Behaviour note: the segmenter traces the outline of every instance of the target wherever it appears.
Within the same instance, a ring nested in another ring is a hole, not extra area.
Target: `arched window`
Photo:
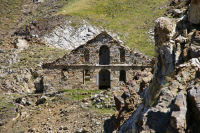
[[[89,51],[90,50],[86,49],[84,51],[84,58],[86,63],[89,63],[90,58],[89,55],[90,57]]]
[[[125,62],[125,52],[124,48],[120,48],[120,62],[123,63]]]
[[[99,64],[102,65],[109,65],[110,63],[110,52],[109,48],[105,45],[104,45],[100,47],[99,54]]]

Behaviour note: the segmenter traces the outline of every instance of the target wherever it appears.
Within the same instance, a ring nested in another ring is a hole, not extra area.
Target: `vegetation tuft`
[[[100,90],[96,90],[86,89],[65,89],[67,90],[63,90],[59,91],[61,92],[68,96],[73,100],[75,101],[79,101],[85,99],[86,98],[90,98],[92,95],[100,93]]]

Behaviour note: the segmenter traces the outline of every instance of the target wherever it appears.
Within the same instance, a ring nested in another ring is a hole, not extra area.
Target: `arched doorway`
[[[120,62],[123,63],[125,62],[125,52],[124,48],[120,48]]]
[[[109,65],[110,63],[110,52],[109,48],[105,45],[101,46],[101,47],[99,51],[99,64],[102,65]]]
[[[119,81],[124,81],[122,82],[126,83],[126,71],[125,70],[121,70],[120,73]]]
[[[111,86],[110,76],[110,72],[108,70],[104,69],[102,69],[99,73],[99,89],[109,89]]]

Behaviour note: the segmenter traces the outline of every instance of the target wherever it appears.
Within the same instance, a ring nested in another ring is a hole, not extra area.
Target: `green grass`
[[[99,109],[94,106],[92,106],[91,109],[96,111],[102,114],[114,114],[116,111],[112,108],[105,108]]]
[[[16,108],[14,104],[14,100],[19,97],[23,95],[17,94],[0,94],[0,119],[8,119],[16,116],[15,108]]]
[[[43,63],[44,62],[57,60],[56,59],[61,57],[68,51],[56,48],[48,47],[44,45],[32,45],[34,46],[30,46],[30,48],[19,53],[19,62],[16,63],[11,66],[11,68],[37,68],[39,64]]]
[[[1,6],[0,11],[0,17],[6,17],[10,18],[14,17],[17,13],[18,12],[21,10],[21,5],[22,5],[24,0],[1,0],[0,3],[0,8]]]
[[[6,29],[5,30],[10,28],[11,25],[9,24],[15,22],[18,18],[19,12],[21,12],[21,7],[23,4],[24,0],[0,0],[0,8],[1,6],[0,11],[0,28]]]
[[[166,0],[69,0],[62,10],[59,11],[58,14],[78,16],[82,18],[88,19],[92,24],[103,27],[107,29],[117,33],[125,43],[127,45],[132,48],[136,48],[150,56],[154,56],[155,52],[154,51],[154,45],[150,44],[148,40],[149,38],[146,32],[151,28],[153,28],[154,20],[160,16],[162,16],[165,10],[157,7],[162,6],[168,1]]]
[[[100,93],[100,90],[96,90],[82,89],[67,89],[63,90],[58,91],[63,93],[65,93],[63,94],[69,97],[73,100],[75,101],[79,101],[85,99],[86,98],[90,98],[92,95]]]
[[[19,94],[0,94],[0,108],[9,107],[14,107],[13,100],[23,95]]]
[[[86,98],[90,98],[92,96],[96,94],[98,94],[102,91],[101,90],[97,90],[83,89],[64,89],[66,90],[61,90],[58,92],[63,93],[64,93],[64,96],[68,97],[74,101],[80,101]],[[116,111],[112,108],[104,108],[100,109],[96,108],[93,104],[90,108],[93,110],[98,112],[102,114],[112,114]]]

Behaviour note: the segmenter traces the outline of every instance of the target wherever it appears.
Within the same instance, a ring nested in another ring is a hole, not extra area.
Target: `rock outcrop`
[[[134,133],[138,132],[145,133],[153,132],[162,133],[196,133],[200,132],[199,124],[199,104],[200,94],[199,96],[200,76],[200,61],[199,32],[198,28],[195,24],[199,23],[198,11],[198,7],[200,7],[200,2],[193,0],[190,5],[189,12],[185,12],[184,16],[177,17],[177,15],[171,14],[174,18],[162,17],[156,20],[155,31],[155,43],[157,55],[157,58],[154,70],[154,76],[152,81],[148,89],[145,93],[145,101],[142,103],[140,105],[132,116],[124,123],[119,131],[120,133],[124,133],[128,132]],[[173,5],[179,9],[186,9],[187,4],[183,4],[186,6],[176,6],[176,4],[180,5],[181,2],[174,1]]]
[[[15,32],[15,35],[21,36],[27,39],[27,40],[34,39],[35,39],[40,42],[58,47],[63,49],[70,50],[74,49],[84,44],[88,41],[92,39],[102,31],[101,29],[93,26],[87,22],[87,21],[72,17],[62,16],[64,15],[57,15],[59,16],[48,17],[41,19],[43,20],[33,21],[28,25],[19,29]]]

